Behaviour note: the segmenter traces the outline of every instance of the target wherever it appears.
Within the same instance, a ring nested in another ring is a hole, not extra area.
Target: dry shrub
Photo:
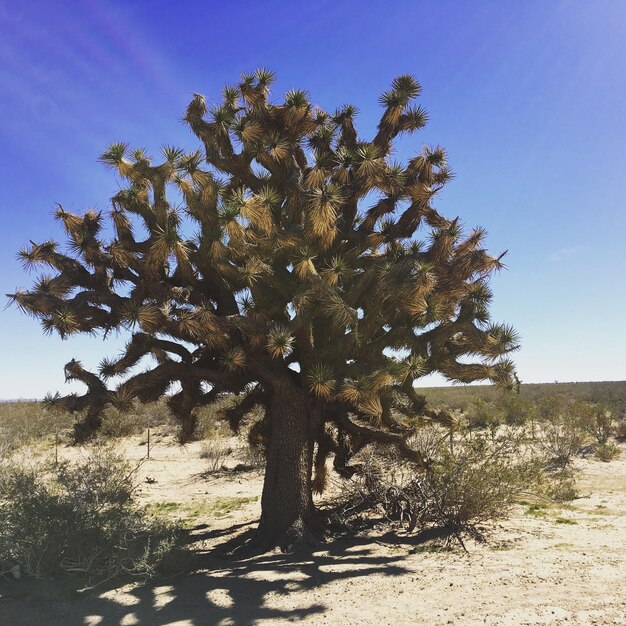
[[[502,394],[498,404],[502,407],[505,421],[508,425],[521,426],[533,421],[536,413],[536,408],[533,402],[518,395],[513,393]]]
[[[504,423],[505,414],[502,409],[491,402],[476,398],[466,409],[466,418],[469,427],[473,429],[481,429],[488,428],[494,433],[500,425]]]
[[[619,441],[626,441],[626,419],[619,419],[615,424],[614,428],[614,432],[615,438]]]
[[[572,461],[575,455],[579,453],[587,441],[587,437],[584,431],[581,430],[575,420],[565,417],[560,419],[544,423],[542,426],[541,436],[539,441],[541,447],[547,455],[551,464],[556,467],[563,468],[569,465]]]
[[[0,459],[19,448],[35,441],[46,440],[52,442],[55,434],[63,434],[71,428],[74,422],[74,417],[54,409],[44,407],[43,403],[32,401],[22,401],[18,402],[0,402]]]
[[[415,437],[412,443],[423,452],[430,451],[431,464],[427,470],[419,471],[395,458],[392,451],[369,448],[360,458],[362,471],[350,481],[345,481],[339,499],[331,514],[331,520],[350,530],[357,530],[367,518],[378,513],[383,520],[401,522],[409,531],[433,527],[444,529],[461,542],[463,535],[481,539],[480,524],[503,517],[520,496],[538,493],[544,488],[545,478],[542,459],[533,453],[532,449],[524,445],[524,435],[511,431],[495,438],[474,435],[472,439],[464,435],[458,436],[452,449],[448,444],[445,431],[433,429]]]
[[[233,449],[226,440],[212,439],[203,442],[199,457],[207,461],[207,473],[216,473],[223,470],[226,460],[233,453]]]
[[[431,523],[451,530],[457,535],[465,533],[479,539],[481,537],[476,525],[503,517],[522,493],[538,489],[541,479],[541,465],[539,460],[530,456],[525,458],[520,455],[520,443],[516,436],[506,435],[496,440],[481,437],[463,441],[453,450],[443,449],[433,465],[422,480],[416,479],[409,488],[420,508],[418,522],[422,526]]]
[[[427,426],[417,430],[415,434],[410,437],[407,442],[410,447],[420,453],[423,458],[430,459],[437,458],[447,437],[449,441],[449,431],[433,426]]]
[[[230,436],[231,432],[227,424],[221,416],[223,409],[231,406],[234,401],[233,396],[224,396],[212,405],[201,407],[197,411],[198,424],[196,429],[197,439],[209,439],[224,438]]]
[[[601,403],[597,404],[581,401],[577,401],[572,404],[571,411],[573,416],[577,421],[582,429],[600,446],[604,446],[613,433],[614,425],[613,414],[609,407]]]
[[[182,534],[178,527],[168,522],[150,517],[133,502],[135,470],[110,449],[93,450],[83,461],[76,464],[64,463],[50,470],[41,466],[31,467],[4,464],[0,477],[0,566],[4,572],[17,564],[27,574],[39,577],[60,574],[78,574],[86,576],[92,581],[99,581],[122,575],[150,577],[160,572],[172,571],[183,564],[187,554],[182,546]]]
[[[237,433],[237,443],[233,453],[240,462],[233,468],[239,471],[262,470],[266,464],[266,457],[265,452],[267,441],[267,435],[264,428],[265,424],[260,418],[258,410],[254,410],[250,416],[240,424]],[[222,416],[221,421],[222,427],[225,428],[227,423]],[[229,429],[228,433],[232,436],[233,432]]]
[[[621,453],[619,447],[615,444],[611,442],[604,443],[606,444],[596,446],[595,453],[595,457],[599,460],[605,462],[609,462],[619,457]]]
[[[108,407],[104,412],[101,433],[104,437],[117,438],[126,437],[137,434],[145,433],[148,428],[157,429],[163,434],[175,435],[179,426],[176,419],[172,414],[164,398],[157,401],[143,404],[135,399],[130,407],[123,411],[113,407]]]
[[[586,404],[579,402],[573,403],[566,397],[562,395],[552,395],[542,399],[539,406],[539,415],[541,419],[541,435],[539,441],[540,446],[547,456],[550,463],[555,467],[564,468],[571,463],[575,455],[579,453],[588,440],[588,436],[583,427],[583,420],[582,413],[587,410]]]
[[[118,438],[127,437],[140,432],[147,427],[145,416],[141,416],[132,411],[124,412],[112,407],[108,407],[104,412],[102,428],[100,432],[103,437]]]
[[[547,473],[547,478],[545,486],[544,495],[550,500],[560,503],[570,502],[579,496],[576,484],[574,472],[568,468]]]
[[[248,468],[256,470],[259,470],[265,467],[266,461],[265,453],[262,447],[251,443],[247,438],[242,440],[242,443],[240,448],[240,452],[244,465]]]

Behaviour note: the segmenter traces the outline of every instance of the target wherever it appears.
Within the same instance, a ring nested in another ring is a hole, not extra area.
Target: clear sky
[[[413,73],[423,85],[422,103],[430,113],[430,125],[400,146],[399,159],[419,151],[423,143],[444,145],[456,175],[436,204],[448,216],[460,215],[467,228],[482,224],[489,231],[488,248],[496,254],[508,248],[508,270],[494,278],[493,318],[514,324],[524,345],[515,357],[522,382],[621,380],[626,379],[626,36],[626,2],[581,0],[403,1],[385,2],[351,1],[264,2],[96,0],[53,2],[0,3],[0,292],[30,286],[31,280],[14,257],[21,244],[62,236],[51,215],[56,201],[75,212],[94,207],[104,210],[121,183],[96,160],[108,143],[121,140],[156,154],[163,143],[194,147],[195,141],[180,120],[193,91],[215,102],[223,85],[237,81],[240,72],[264,65],[278,72],[273,94],[279,98],[289,87],[307,88],[314,103],[331,110],[344,103],[353,103],[361,110],[356,122],[364,135],[371,134],[380,113],[377,98],[396,74]],[[41,397],[48,391],[65,391],[61,366],[75,355],[90,367],[121,349],[123,337],[103,339],[83,337],[66,340],[43,336],[38,323],[12,308],[0,311],[0,398]]]

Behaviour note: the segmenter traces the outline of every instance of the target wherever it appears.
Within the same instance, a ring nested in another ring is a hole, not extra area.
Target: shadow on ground
[[[124,589],[97,587],[87,592],[78,593],[67,584],[50,581],[0,581],[0,623],[15,626],[38,624],[71,626],[89,624],[104,626],[140,624],[159,626],[169,624],[246,626],[256,624],[271,624],[281,620],[296,621],[311,615],[323,615],[329,607],[321,602],[302,607],[295,597],[293,602],[271,601],[278,596],[285,596],[312,589],[321,589],[336,581],[352,579],[376,573],[388,576],[399,576],[407,572],[400,562],[404,556],[383,556],[374,553],[371,539],[347,539],[335,541],[310,553],[293,555],[272,554],[241,561],[217,557],[215,549],[198,557],[201,570],[191,574],[147,583]],[[221,553],[230,546],[228,541],[221,546]],[[276,608],[276,604],[283,606],[293,604],[294,608]]]

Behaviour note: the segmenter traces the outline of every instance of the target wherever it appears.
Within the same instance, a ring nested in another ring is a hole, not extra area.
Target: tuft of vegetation
[[[157,517],[151,517],[133,501],[135,469],[108,447],[91,451],[84,460],[76,464],[64,463],[52,468],[22,466],[5,462],[0,473],[0,567],[5,571],[17,565],[26,574],[38,577],[60,574],[82,575],[93,582],[124,576],[147,578],[178,570],[184,566],[188,554],[184,549],[181,527]]]
[[[614,420],[613,413],[610,407],[603,403],[594,404],[594,403],[578,401],[574,405],[574,409],[580,422],[581,426],[590,437],[601,447],[605,447],[609,439],[614,434]]]
[[[538,517],[542,518],[546,516],[547,512],[547,503],[538,502],[534,503],[528,505],[528,507],[525,512],[525,515],[534,517]]]
[[[524,383],[520,385],[518,398],[537,407],[542,400],[549,396],[561,395],[573,401],[580,400],[595,404],[604,404],[612,410],[616,419],[622,416],[626,416],[626,381],[604,381],[600,382],[540,383]],[[444,407],[464,411],[477,398],[497,405],[506,406],[511,396],[503,393],[496,385],[456,385],[447,387],[416,388],[420,394],[424,395],[429,405],[436,407]]]
[[[580,429],[574,420],[566,416],[547,421],[542,426],[542,435],[539,440],[541,448],[544,450],[553,466],[557,468],[564,468],[570,464],[578,453],[582,450],[583,446],[587,440],[585,433]]]
[[[505,415],[503,410],[498,406],[477,396],[466,409],[465,414],[467,420],[467,424],[470,428],[479,429],[488,429],[494,433],[500,425],[504,423]]]
[[[63,412],[50,408],[46,408],[40,403],[32,401],[17,401],[15,402],[0,402],[0,458],[8,455],[25,445],[37,442],[46,441],[53,442],[55,436],[65,438],[74,421],[74,417]]]
[[[463,545],[463,535],[478,539],[483,537],[482,525],[503,517],[521,496],[544,494],[548,488],[561,481],[561,475],[546,476],[543,458],[524,443],[524,434],[506,431],[496,437],[480,434],[470,437],[467,432],[459,434],[450,447],[448,434],[440,429],[433,428],[411,442],[423,454],[428,454],[430,461],[428,468],[418,472],[401,462],[392,451],[370,451],[361,456],[362,471],[350,480],[344,481],[340,495],[330,514],[331,520],[342,529],[354,531],[368,525],[373,519],[384,522],[399,523],[409,531],[433,528],[443,529]]]
[[[551,480],[547,483],[546,496],[551,500],[557,503],[562,503],[571,502],[580,496],[576,485],[575,474],[571,469],[565,468],[549,474]]]
[[[615,437],[618,441],[626,441],[626,418],[622,418],[615,423],[614,431]]]
[[[233,448],[228,444],[229,443],[219,439],[211,439],[204,442],[199,456],[207,462],[207,473],[216,473],[224,469],[224,466],[227,458],[233,454]]]
[[[602,445],[597,446],[594,453],[596,458],[601,461],[605,462],[609,462],[619,457],[621,453],[621,451],[618,446],[611,442],[609,442]]]
[[[219,497],[209,501],[199,508],[191,511],[198,517],[201,515],[206,515],[218,518],[225,517],[240,509],[249,503],[258,501],[258,497],[242,497],[234,496],[232,497]]]
[[[147,509],[152,515],[164,516],[176,519],[187,526],[194,524],[201,518],[220,518],[225,517],[240,509],[247,504],[258,500],[256,496],[250,497],[244,497],[235,496],[231,497],[220,497],[187,503],[174,502],[170,501],[156,502],[149,504]]]

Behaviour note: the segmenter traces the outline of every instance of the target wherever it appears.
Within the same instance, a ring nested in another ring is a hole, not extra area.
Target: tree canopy
[[[272,433],[273,402],[286,380],[320,416],[306,437],[316,445],[314,488],[322,490],[327,456],[334,454],[335,469],[349,475],[349,459],[355,451],[372,441],[393,444],[412,462],[424,462],[404,441],[424,421],[449,422],[449,414],[428,409],[413,384],[434,371],[462,384],[486,379],[509,388],[517,383],[513,364],[506,356],[519,345],[513,328],[489,320],[489,277],[503,266],[501,256],[492,256],[483,247],[485,232],[481,227],[465,232],[459,219],[446,217],[433,205],[437,194],[452,176],[443,147],[427,147],[403,164],[393,159],[394,139],[420,130],[428,121],[424,108],[414,104],[421,87],[412,76],[398,76],[380,98],[383,112],[374,137],[366,140],[356,132],[356,107],[346,105],[331,113],[313,105],[306,91],[291,89],[279,103],[269,99],[273,73],[262,68],[223,90],[221,103],[209,109],[203,95],[195,94],[183,118],[202,145],[193,153],[165,145],[158,165],[142,150],[132,150],[124,143],[111,144],[99,159],[126,183],[112,198],[108,216],[93,210],[77,216],[58,206],[56,213],[68,236],[67,250],[50,240],[23,248],[19,254],[25,266],[52,270],[36,279],[33,288],[10,295],[20,308],[40,319],[45,332],[58,334],[131,332],[130,340],[121,356],[103,359],[97,372],[88,371],[75,359],[65,366],[66,379],[84,382],[87,392],[49,399],[67,410],[85,412],[74,433],[81,442],[98,430],[105,406],[127,407],[135,399],[149,403],[169,393],[168,404],[180,422],[182,442],[194,437],[196,408],[235,393],[237,402],[222,413],[235,430],[258,405],[265,415],[253,430],[267,446]],[[102,228],[109,217],[113,236]]]

